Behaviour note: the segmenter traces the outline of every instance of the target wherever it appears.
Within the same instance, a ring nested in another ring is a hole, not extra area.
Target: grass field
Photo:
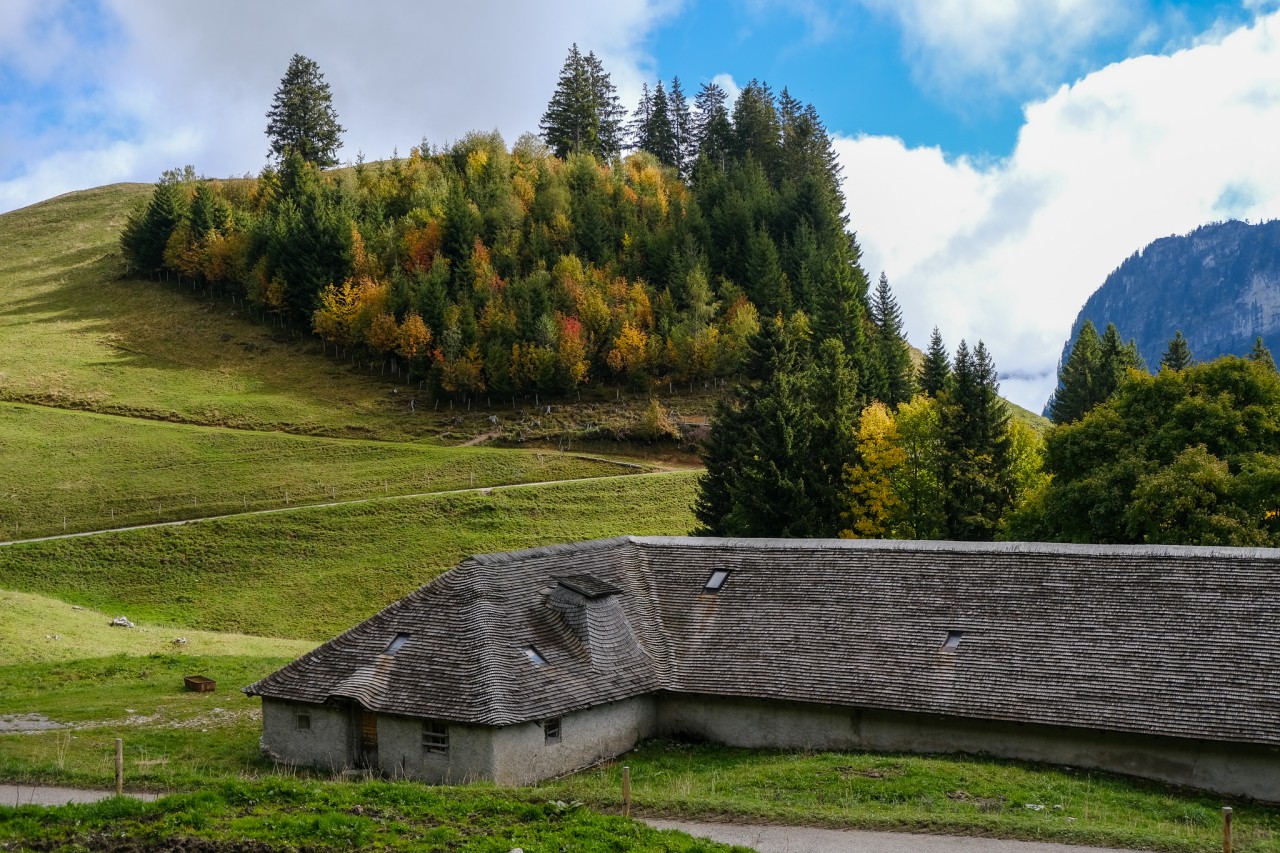
[[[630,851],[667,851],[671,853],[710,853],[714,851],[744,851],[670,831],[658,831],[636,821],[598,813],[577,804],[529,796],[535,792],[514,792],[483,788],[429,788],[390,783],[329,784],[312,781],[274,779],[260,782],[226,781],[196,793],[166,798],[150,805],[117,798],[87,807],[0,809],[0,840],[17,839],[103,851],[138,850],[137,844],[151,842],[159,849],[176,849],[172,839],[196,837],[227,845],[199,847],[203,851],[279,849],[333,850],[454,851],[458,853],[504,853],[517,847],[528,853]],[[234,846],[257,841],[270,847]]]
[[[454,448],[432,443],[400,443],[311,437],[163,423],[0,402],[0,539],[20,538],[311,503],[546,480],[558,480],[624,473],[637,470],[570,454],[497,449],[488,447]]]
[[[680,473],[420,498],[385,499],[359,504],[226,519],[176,527],[117,532],[97,536],[0,547],[0,588],[47,595],[158,625],[320,640],[346,629],[473,553],[625,534],[683,534],[694,526],[690,510],[696,474]]]

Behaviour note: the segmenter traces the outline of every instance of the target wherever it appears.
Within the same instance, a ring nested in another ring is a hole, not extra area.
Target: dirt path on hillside
[[[748,847],[762,853],[1117,853],[1116,849],[1087,847],[1050,843],[987,838],[857,830],[840,830],[809,827],[715,823],[653,819],[643,820],[658,829],[674,829],[696,836],[730,844]]]
[[[244,512],[184,519],[21,539],[0,541],[0,547],[6,546],[86,537],[127,531],[180,526],[204,522],[363,504],[375,502],[473,493],[488,494],[492,492],[566,484],[599,482],[647,477],[667,476],[684,472],[663,470],[621,474],[479,487],[352,499],[348,500],[255,510]],[[642,467],[631,463],[601,459],[623,467],[631,466]]]

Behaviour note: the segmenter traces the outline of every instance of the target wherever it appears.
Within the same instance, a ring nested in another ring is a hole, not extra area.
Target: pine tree
[[[1263,365],[1274,371],[1277,370],[1277,365],[1269,349],[1265,344],[1261,336],[1257,336],[1248,358],[1249,360]]]
[[[872,395],[890,406],[896,406],[911,399],[914,393],[913,371],[909,348],[903,336],[901,310],[892,292],[886,275],[882,272],[870,304],[870,315],[873,326],[873,357],[877,364],[877,371],[882,386]]]
[[[920,373],[920,390],[929,397],[935,398],[949,386],[951,378],[950,359],[946,351],[938,327],[933,327],[929,347],[925,354]]]
[[[671,123],[676,150],[676,165],[679,176],[686,179],[692,163],[696,156],[696,148],[695,129],[686,94],[684,93],[679,77],[675,76],[672,80],[668,98]]]
[[[1193,356],[1188,343],[1178,329],[1161,359],[1161,367],[1176,371],[1184,370],[1194,363]]]
[[[330,88],[315,61],[295,53],[274,96],[271,108],[267,114],[268,122],[266,133],[271,141],[271,155],[281,162],[288,151],[295,151],[307,162],[322,168],[336,165],[343,131],[332,103]]]
[[[226,229],[230,221],[231,213],[229,205],[214,191],[207,181],[198,182],[191,204],[188,216],[193,235],[197,238],[201,238],[212,232],[221,233]]]
[[[1067,359],[1059,372],[1059,385],[1049,405],[1049,416],[1055,424],[1071,423],[1081,418],[1105,397],[1100,396],[1100,377],[1102,370],[1102,360],[1101,345],[1093,321],[1086,319]]]
[[[592,51],[584,59],[588,79],[592,105],[595,111],[597,148],[592,152],[604,160],[610,160],[620,153],[625,143],[625,133],[624,124],[626,113],[609,75],[604,69],[602,63]]]
[[[1013,485],[1007,408],[998,395],[998,385],[994,365],[981,341],[971,353],[963,340],[956,351],[952,387],[941,395],[939,416],[942,442],[940,476],[947,536],[952,539],[986,541],[993,539],[1000,521],[1013,502]]]
[[[163,270],[165,249],[173,232],[187,217],[188,207],[184,178],[175,170],[169,170],[157,184],[147,205],[131,214],[121,235],[121,249],[134,270],[153,275]]]

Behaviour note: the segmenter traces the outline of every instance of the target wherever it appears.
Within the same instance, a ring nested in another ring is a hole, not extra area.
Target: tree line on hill
[[[1047,443],[1001,401],[991,353],[962,341],[951,358],[936,329],[920,368],[913,367],[896,301],[885,276],[871,289],[848,223],[832,141],[813,107],[752,80],[733,103],[712,83],[689,100],[678,78],[646,88],[629,120],[599,59],[574,46],[541,121],[541,138],[525,134],[510,149],[497,134],[472,134],[440,151],[424,142],[405,158],[333,170],[342,129],[317,66],[295,55],[268,112],[273,163],[256,179],[208,182],[187,169],[166,173],[126,225],[120,244],[135,272],[179,276],[231,293],[283,322],[307,327],[338,352],[365,355],[453,396],[493,392],[561,394],[606,380],[634,387],[727,380],[733,388],[716,406],[695,513],[705,534],[983,539],[1018,537],[1080,541],[1280,543],[1280,474],[1280,394],[1270,358],[1196,366],[1179,334],[1157,376],[1146,375],[1132,343],[1088,325],[1063,369]],[[1169,412],[1194,412],[1207,419],[1193,428],[1168,428]]]

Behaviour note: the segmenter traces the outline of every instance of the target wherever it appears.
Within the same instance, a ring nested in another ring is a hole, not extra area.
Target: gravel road
[[[86,790],[60,787],[0,784],[0,805],[13,806],[33,804],[50,806],[74,803],[93,803],[113,795],[112,791]],[[126,796],[147,801],[155,800],[158,795],[150,793],[136,793],[125,791]]]
[[[660,829],[674,829],[720,842],[748,847],[762,853],[1118,853],[1114,850],[1049,843],[982,838],[783,826],[745,825],[645,819],[646,823]]]

